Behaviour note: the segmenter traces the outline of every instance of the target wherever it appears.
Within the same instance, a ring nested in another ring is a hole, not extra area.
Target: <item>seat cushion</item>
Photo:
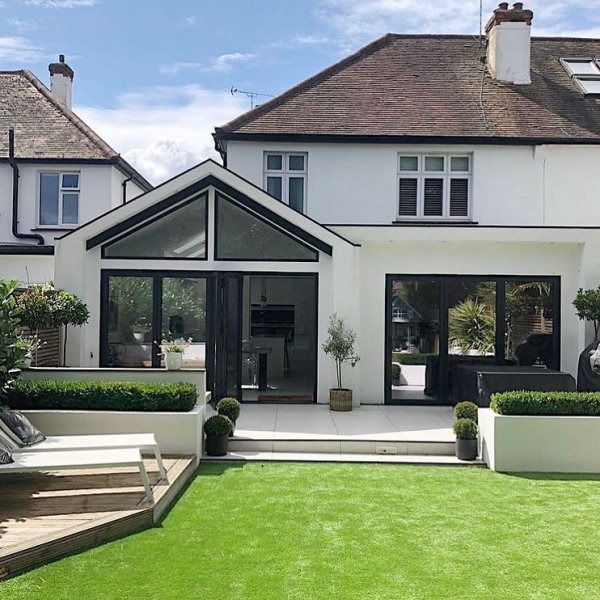
[[[4,425],[3,430],[9,430],[14,438],[23,446],[31,446],[46,439],[44,435],[21,413],[16,411],[0,411],[0,422]]]
[[[0,465],[4,464],[8,464],[14,462],[11,451],[2,444],[0,444]]]

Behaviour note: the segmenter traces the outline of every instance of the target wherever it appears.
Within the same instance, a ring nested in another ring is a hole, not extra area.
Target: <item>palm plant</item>
[[[449,309],[449,340],[451,344],[460,348],[462,352],[475,351],[481,354],[492,353],[495,345],[495,315],[489,304],[469,298]]]

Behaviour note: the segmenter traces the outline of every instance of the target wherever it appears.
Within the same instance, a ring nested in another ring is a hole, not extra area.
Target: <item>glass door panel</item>
[[[206,278],[182,277],[163,277],[162,282],[161,323],[161,338],[170,340],[181,339],[189,340],[190,344],[185,350],[183,358],[183,368],[205,368],[207,364],[207,329],[206,325],[207,305],[207,282]],[[160,364],[165,364],[163,358]]]
[[[152,367],[155,349],[153,342],[153,278],[137,276],[111,276],[107,278],[108,284],[107,313],[105,335],[103,346],[102,365],[112,367]]]
[[[440,387],[440,362],[439,358],[440,344],[439,332],[440,316],[440,282],[434,279],[401,279],[391,280],[389,311],[391,347],[391,403],[434,403],[439,401]]]
[[[242,289],[243,281],[241,275],[220,273],[217,276],[216,305],[217,309],[216,332],[216,370],[215,391],[216,401],[227,395],[241,400],[241,351],[242,329]]]
[[[512,281],[506,283],[505,296],[505,344],[506,358],[515,362],[520,365],[530,366],[534,365],[545,366],[549,368],[558,368],[557,345],[555,339],[555,285],[548,281]]]

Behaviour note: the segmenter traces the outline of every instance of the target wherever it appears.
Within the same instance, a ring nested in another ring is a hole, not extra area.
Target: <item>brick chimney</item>
[[[72,83],[74,76],[74,72],[65,62],[65,56],[61,54],[57,63],[52,63],[49,65],[50,79],[50,87],[51,91],[56,98],[70,109],[72,97]]]
[[[508,2],[501,2],[486,25],[487,45],[487,68],[494,79],[515,84],[531,84],[530,67],[530,49],[531,27],[534,12],[523,8],[523,2],[517,2],[510,8]]]

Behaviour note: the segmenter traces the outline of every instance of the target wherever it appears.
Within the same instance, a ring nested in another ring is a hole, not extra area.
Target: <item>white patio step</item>
[[[226,455],[219,457],[204,455],[203,461],[223,462],[232,461],[288,462],[313,462],[346,463],[393,464],[404,464],[442,466],[468,466],[483,467],[486,465],[481,460],[471,461],[462,461],[454,456],[442,455],[420,455],[400,454],[396,455],[349,453],[305,452],[266,452],[232,451]]]
[[[279,453],[295,453],[383,455],[396,456],[400,455],[421,456],[453,456],[455,452],[455,446],[453,441],[426,440],[399,440],[355,439],[334,438],[330,439],[297,439],[232,437],[229,442],[229,450],[233,452],[266,453],[270,452]]]

